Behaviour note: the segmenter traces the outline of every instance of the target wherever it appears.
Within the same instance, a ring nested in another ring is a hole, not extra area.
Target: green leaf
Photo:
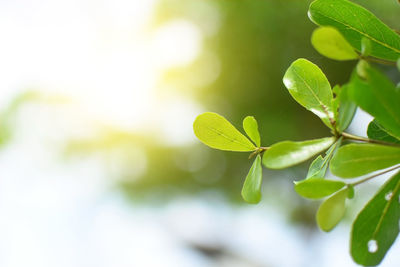
[[[332,194],[344,187],[346,184],[343,182],[330,180],[320,179],[308,179],[300,182],[295,183],[295,191],[301,196],[306,198],[315,199],[323,198]]]
[[[378,58],[395,61],[400,57],[400,36],[387,26],[374,15],[363,7],[346,0],[316,0],[310,5],[309,12],[309,16],[312,21],[318,25],[323,26],[331,26],[337,29],[344,37],[357,51],[361,51],[361,41],[363,37],[369,39],[371,44],[371,55]]]
[[[369,123],[367,131],[367,134],[370,139],[379,140],[387,142],[395,143],[400,144],[400,140],[396,138],[391,135],[384,129],[382,125],[381,125],[375,120],[374,120]]]
[[[397,61],[397,68],[400,72],[400,57]]]
[[[312,163],[310,164],[309,169],[307,174],[306,179],[313,178],[322,178],[325,176],[327,167],[329,165],[325,164],[325,160],[320,154],[318,157],[314,159]]]
[[[260,135],[258,129],[258,124],[254,117],[252,116],[247,116],[243,121],[243,127],[246,133],[250,138],[256,145],[258,147],[260,147],[260,143],[261,143],[260,139]]]
[[[263,159],[263,163],[267,168],[276,169],[280,169],[289,167],[300,163],[312,157],[326,149],[334,143],[335,139],[334,137],[327,137],[329,138],[324,138],[300,142],[285,141],[275,144],[268,149],[264,154]]]
[[[381,262],[385,255],[396,239],[399,233],[400,209],[399,201],[400,183],[400,174],[398,173],[389,180],[369,202],[358,215],[353,225],[351,237],[351,253],[354,261],[363,266],[373,266],[377,265]]]
[[[368,65],[364,65],[363,69],[364,75],[362,79],[355,73],[353,73],[351,81],[348,88],[348,97],[364,110],[374,117],[389,133],[397,138],[400,138],[400,110],[399,106],[400,100],[400,93],[396,89],[393,83],[385,76],[375,69]]]
[[[332,27],[318,27],[313,33],[311,38],[311,42],[314,47],[319,53],[328,58],[336,60],[351,60],[358,59],[358,55],[355,51],[353,47],[348,43],[339,31]]]
[[[336,193],[322,203],[319,208],[316,215],[317,223],[321,230],[328,232],[332,230],[340,221],[343,217],[345,213],[345,202],[348,195],[348,188],[346,188]]]
[[[349,86],[345,85],[341,88],[340,93],[337,97],[339,98],[339,108],[337,122],[337,128],[339,132],[342,132],[347,129],[347,128],[350,124],[353,118],[357,108],[356,104],[351,100],[349,99],[348,92],[348,87]]]
[[[400,163],[400,148],[373,144],[349,144],[340,148],[332,159],[330,165],[330,170],[335,175],[344,178],[348,178],[357,177],[365,174],[392,166]]]
[[[194,122],[193,126],[194,132],[198,139],[205,144],[210,147],[217,149],[231,151],[241,151],[245,152],[250,151],[254,151],[256,148],[249,139],[242,134],[228,121],[223,117],[215,113],[210,112],[206,112],[198,116]]]
[[[318,66],[305,59],[299,59],[293,62],[284,75],[283,81],[290,94],[300,104],[321,118],[326,125],[331,128],[330,118],[333,119],[332,100],[333,99],[331,87],[326,77]]]
[[[262,175],[261,156],[259,155],[258,154],[247,176],[243,186],[241,194],[243,198],[246,202],[254,204],[258,203],[261,199],[261,193]]]

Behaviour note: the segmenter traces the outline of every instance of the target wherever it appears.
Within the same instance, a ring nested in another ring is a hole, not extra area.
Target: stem
[[[385,65],[396,66],[396,63],[394,62],[389,61],[375,58],[371,57],[366,57],[360,56],[360,58],[365,60],[368,61],[381,64]]]
[[[248,159],[250,159],[259,154],[260,154],[269,149],[269,147],[260,147],[258,148],[249,155]]]
[[[379,140],[376,140],[363,137],[354,135],[344,132],[343,131],[342,135],[344,139],[354,140],[355,141],[359,141],[363,142],[370,143],[378,144],[387,146],[400,147],[400,144],[392,143]]]
[[[368,181],[379,176],[392,171],[397,169],[400,168],[400,165],[396,165],[398,166],[395,166],[379,173],[377,173],[368,177],[365,178],[357,182],[350,184],[352,186],[356,186],[363,183]]]

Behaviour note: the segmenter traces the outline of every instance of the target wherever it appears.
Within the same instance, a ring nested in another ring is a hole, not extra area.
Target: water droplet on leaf
[[[392,196],[393,196],[393,192],[391,191],[390,191],[385,195],[385,199],[388,201],[391,200]]]
[[[368,250],[370,253],[374,253],[377,252],[378,248],[378,245],[376,240],[370,240],[368,243]]]

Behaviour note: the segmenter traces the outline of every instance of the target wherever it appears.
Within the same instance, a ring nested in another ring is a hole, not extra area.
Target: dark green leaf
[[[394,84],[385,76],[375,69],[368,65],[364,66],[365,77],[361,78],[354,73],[348,88],[348,92],[349,98],[364,110],[373,116],[389,133],[397,138],[400,138],[400,110],[399,106],[400,100],[400,93],[396,91]]]
[[[367,131],[367,134],[370,139],[379,140],[387,142],[395,143],[400,144],[400,140],[392,136],[375,120],[374,120],[369,123]]]
[[[361,51],[361,41],[363,37],[369,39],[371,43],[371,51],[370,55],[383,59],[395,61],[400,57],[400,36],[398,35],[370,12],[364,8],[347,0],[316,0],[310,5],[309,12],[309,16],[312,21],[318,25],[323,26],[331,26],[337,29],[344,37],[357,51]]]
[[[333,119],[332,100],[333,99],[332,92],[329,82],[318,66],[305,59],[299,59],[293,62],[284,75],[283,81],[290,94],[300,104],[321,118],[324,123],[329,127],[331,127],[330,118]]]
[[[252,116],[247,116],[243,121],[243,127],[246,133],[250,138],[256,145],[256,146],[260,147],[260,135],[258,129],[258,124],[254,117]]]
[[[357,106],[356,105],[353,101],[349,99],[348,92],[348,87],[349,86],[345,85],[340,89],[340,92],[338,96],[339,100],[339,109],[337,121],[337,128],[339,132],[343,132],[350,124],[353,118],[356,111]]]
[[[365,174],[392,166],[400,163],[400,148],[373,144],[349,144],[340,148],[332,159],[330,165],[330,169],[333,174],[340,177],[347,178],[357,177]]]
[[[399,199],[400,185],[400,174],[397,174],[391,178],[369,202],[358,215],[353,225],[351,237],[351,253],[354,261],[363,266],[374,266],[379,264],[382,260],[387,252],[394,242],[399,233],[400,211]]]
[[[258,154],[247,176],[243,186],[242,191],[241,193],[243,198],[246,202],[254,204],[259,202],[261,199],[261,193],[262,175],[261,156],[259,155]]]
[[[335,28],[331,27],[318,27],[313,33],[311,38],[311,42],[315,49],[321,54],[331,59],[338,60],[353,60],[358,58],[358,54],[356,53],[354,49],[345,39],[340,32],[338,32]]]
[[[348,188],[346,188],[336,193],[322,203],[319,208],[316,215],[317,223],[321,230],[328,232],[332,230],[340,221],[343,217],[345,213],[345,202],[348,195]]]
[[[256,148],[253,143],[242,134],[228,121],[223,117],[215,113],[210,112],[206,112],[198,116],[195,121],[193,125],[194,132],[198,139],[208,146],[216,149],[232,151],[254,151]]]
[[[275,144],[264,153],[263,159],[263,163],[267,168],[276,169],[280,169],[289,167],[295,165],[304,161],[310,158],[323,151],[333,144],[335,140],[334,137],[327,137],[329,138],[324,138],[300,142],[285,141]]]
[[[336,181],[321,179],[308,179],[300,182],[295,183],[295,191],[301,196],[306,198],[317,199],[325,197],[330,195],[344,187],[346,185],[344,182]]]

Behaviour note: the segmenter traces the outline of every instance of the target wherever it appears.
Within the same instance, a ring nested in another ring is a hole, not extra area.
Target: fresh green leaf
[[[249,203],[255,204],[259,202],[261,199],[261,193],[262,175],[261,156],[259,155],[258,154],[247,176],[243,186],[241,194],[242,194],[243,199]]]
[[[355,73],[353,73],[351,81],[348,88],[348,97],[364,110],[373,116],[389,133],[397,138],[400,138],[400,110],[399,106],[400,100],[400,93],[396,91],[394,84],[384,75],[369,65],[364,66],[365,77],[361,78]]]
[[[348,178],[357,177],[365,174],[392,166],[400,163],[400,148],[374,144],[351,144],[340,147],[331,161],[330,168],[331,172],[335,175],[344,178]]]
[[[295,191],[301,196],[306,198],[317,199],[325,197],[330,195],[334,193],[342,188],[346,185],[344,182],[330,180],[320,179],[308,179],[295,183]]]
[[[348,195],[348,188],[346,188],[336,193],[322,203],[319,208],[316,215],[317,223],[321,230],[328,232],[332,230],[340,221],[343,217],[345,213],[345,202]]]
[[[374,120],[369,123],[367,131],[367,134],[370,139],[379,140],[387,142],[395,143],[400,144],[400,140],[392,136],[384,129],[382,125],[381,125],[375,120]]]
[[[258,124],[254,117],[252,116],[247,116],[243,121],[243,127],[246,133],[250,138],[256,145],[258,147],[260,147],[260,143],[261,143],[260,139],[260,135],[258,129]]]
[[[231,151],[254,151],[256,148],[252,142],[242,134],[228,121],[223,117],[215,113],[210,112],[206,112],[198,116],[194,122],[193,126],[194,132],[198,139],[205,144],[210,147],[217,149]]]
[[[371,51],[370,55],[378,58],[395,61],[400,57],[400,36],[387,26],[374,15],[364,8],[347,0],[316,0],[310,5],[309,12],[309,16],[312,21],[318,25],[323,26],[331,26],[337,29],[344,37],[357,51],[361,51],[361,41],[363,37],[369,39],[371,43]]]
[[[365,57],[369,56],[371,53],[372,48],[371,47],[371,43],[370,39],[369,39],[365,37],[363,37],[361,41],[361,54]]]
[[[355,194],[354,190],[354,186],[350,184],[347,185],[349,192],[348,190],[348,194],[347,198],[349,199],[353,199]]]
[[[397,68],[400,72],[400,57],[397,61]]]
[[[356,104],[351,100],[349,99],[348,92],[348,87],[349,86],[346,85],[342,86],[339,95],[337,96],[339,99],[339,108],[337,122],[337,128],[339,132],[342,132],[347,129],[347,128],[350,124],[353,118],[357,108]]]
[[[275,144],[268,149],[264,154],[263,159],[263,163],[267,168],[276,169],[280,169],[289,167],[300,163],[312,157],[326,149],[334,143],[335,139],[334,137],[327,137],[329,138],[324,138],[300,142],[285,141]]]
[[[336,60],[353,60],[358,58],[358,54],[356,53],[354,49],[345,39],[339,31],[332,27],[318,27],[313,33],[311,38],[311,42],[315,49],[321,54],[328,58]]]
[[[396,239],[399,233],[400,209],[399,201],[400,183],[400,174],[398,173],[391,178],[368,203],[359,214],[354,223],[352,228],[351,241],[351,253],[354,261],[363,266],[373,266],[377,265],[381,262],[385,255]]]
[[[333,99],[331,87],[326,77],[318,66],[305,59],[299,59],[293,62],[284,75],[283,81],[290,94],[300,104],[321,118],[324,123],[329,127],[332,128],[330,120],[334,118],[332,107],[332,99]]]
[[[318,157],[314,159],[312,163],[310,164],[309,169],[307,174],[306,179],[317,177],[318,178],[323,178],[325,175],[327,167],[327,164],[325,164],[325,160],[320,154]]]

